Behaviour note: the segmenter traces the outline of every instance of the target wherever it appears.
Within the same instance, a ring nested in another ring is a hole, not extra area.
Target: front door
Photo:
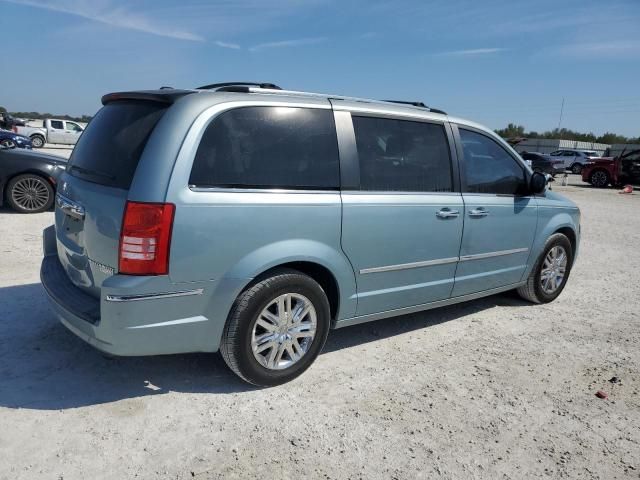
[[[82,132],[82,128],[77,124],[73,122],[65,121],[65,126],[64,143],[70,145],[75,145],[79,137]]]
[[[460,252],[460,260],[456,274],[453,296],[460,296],[518,283],[522,278],[530,258],[530,253],[537,225],[537,203],[535,197],[527,195],[527,185],[523,164],[495,139],[478,131],[459,127],[459,135],[463,159],[461,163],[464,205],[464,230]]]
[[[365,315],[418,305],[448,298],[452,291],[460,244],[463,221],[463,203],[454,178],[449,136],[444,124],[376,117],[369,112],[367,116],[352,114],[353,130],[349,132],[357,146],[356,169],[359,173],[357,184],[348,189],[343,186],[342,199],[343,206],[342,247],[355,271],[357,286],[357,315]]]

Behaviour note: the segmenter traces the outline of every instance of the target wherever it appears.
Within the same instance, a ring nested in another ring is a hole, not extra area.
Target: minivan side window
[[[464,153],[464,169],[466,181],[466,192],[515,195],[523,195],[527,193],[525,176],[523,167],[499,143],[487,136],[461,128],[459,130]]]
[[[335,126],[332,110],[290,107],[267,107],[257,106],[238,108],[225,112],[213,119],[205,131],[196,154],[189,181],[190,185],[209,187],[248,188],[325,189],[339,189],[339,158]]]
[[[443,125],[421,122],[358,116],[352,116],[360,167],[360,190],[369,191],[447,192],[453,191],[450,151],[445,131]]]

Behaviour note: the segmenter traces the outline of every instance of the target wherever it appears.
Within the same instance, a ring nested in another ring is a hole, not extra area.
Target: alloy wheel
[[[296,363],[307,353],[313,342],[317,327],[317,315],[316,310],[311,301],[303,295],[296,293],[286,293],[272,300],[260,313],[253,327],[251,339],[251,346],[255,359],[264,367],[271,370],[281,370],[289,367]]]
[[[540,278],[540,284],[543,291],[547,294],[553,294],[562,286],[566,273],[568,258],[564,247],[557,245],[549,250],[543,262]]]
[[[11,197],[15,204],[28,211],[33,211],[41,209],[48,204],[50,194],[49,189],[44,180],[32,176],[21,179],[15,183],[11,192]]]

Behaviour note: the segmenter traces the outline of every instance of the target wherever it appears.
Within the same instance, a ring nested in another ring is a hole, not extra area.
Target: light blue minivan
[[[513,149],[490,130],[419,103],[379,101],[283,90],[272,84],[224,83],[188,90],[168,89],[114,93],[102,97],[103,106],[82,135],[59,182],[54,225],[45,230],[41,278],[58,318],[74,333],[102,351],[117,355],[147,355],[220,351],[230,368],[247,382],[264,386],[281,384],[301,374],[320,353],[330,329],[443,306],[515,289],[526,299],[537,303],[554,301],[565,286],[579,247],[580,213],[575,204],[548,189],[544,175],[532,172]]]

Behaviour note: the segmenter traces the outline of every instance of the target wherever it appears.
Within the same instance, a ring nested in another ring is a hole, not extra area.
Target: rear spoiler
[[[136,101],[147,101],[167,104],[171,104],[180,98],[184,96],[195,92],[192,90],[166,89],[161,89],[157,90],[134,91],[124,92],[116,92],[107,94],[102,97],[101,101],[103,105],[114,102],[119,101],[133,100]]]

